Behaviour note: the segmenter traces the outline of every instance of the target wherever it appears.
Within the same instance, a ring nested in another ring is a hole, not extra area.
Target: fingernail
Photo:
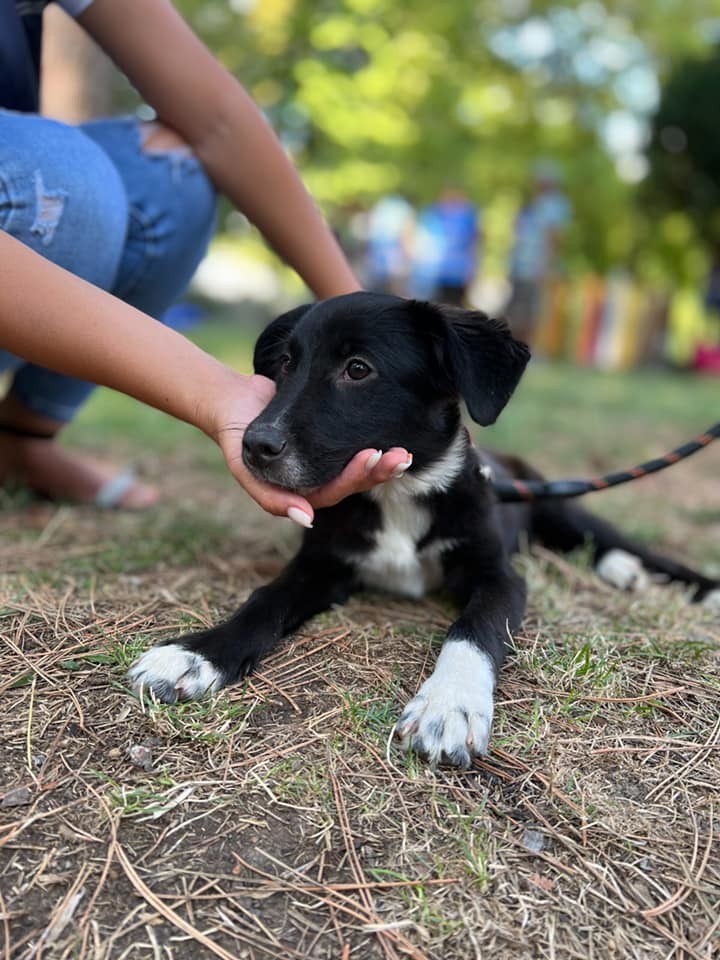
[[[313,525],[311,517],[307,513],[296,507],[289,507],[287,511],[287,518],[305,528],[310,529]]]
[[[408,461],[397,466],[392,474],[392,478],[398,478],[404,475],[407,470],[411,467],[413,461],[411,456]]]
[[[379,462],[382,457],[382,450],[377,450],[370,456],[366,462],[365,468],[367,473],[371,472],[374,468]]]

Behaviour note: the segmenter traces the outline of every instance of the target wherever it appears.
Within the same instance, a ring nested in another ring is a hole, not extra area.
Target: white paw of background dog
[[[446,642],[440,653],[434,672],[422,685],[417,695],[409,702],[398,721],[396,732],[405,750],[412,750],[426,757],[434,765],[444,762],[463,768],[471,767],[473,757],[486,753],[493,714],[493,692],[495,680],[495,667],[488,655],[471,642],[459,640]]]
[[[639,558],[629,552],[619,549],[613,549],[604,554],[596,566],[596,572],[600,578],[619,589],[629,591],[643,591],[650,585],[650,579]]]
[[[219,671],[202,656],[177,644],[168,644],[154,647],[139,657],[131,667],[128,674],[136,693],[152,693],[158,700],[168,703],[184,700],[196,699],[223,686],[223,680]]]
[[[711,591],[705,596],[701,603],[702,606],[712,612],[720,615],[720,588]]]

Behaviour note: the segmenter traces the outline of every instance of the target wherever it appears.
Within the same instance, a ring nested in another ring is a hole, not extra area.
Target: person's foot
[[[9,480],[20,482],[35,492],[52,498],[96,505],[101,491],[111,494],[100,505],[136,510],[146,509],[158,502],[160,494],[156,488],[128,477],[113,485],[113,481],[121,475],[116,469],[64,450],[55,439],[36,439],[0,433],[0,488]]]

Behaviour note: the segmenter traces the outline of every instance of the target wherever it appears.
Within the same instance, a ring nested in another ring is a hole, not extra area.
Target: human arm
[[[241,485],[268,512],[284,516],[292,506],[312,520],[312,504],[325,506],[389,478],[398,465],[408,460],[405,450],[388,451],[369,473],[365,468],[374,451],[361,451],[338,478],[310,499],[256,481],[241,459],[243,430],[274,395],[274,383],[262,377],[241,375],[210,356],[181,335],[125,303],[56,266],[0,230],[0,347],[35,363],[119,390],[201,429],[220,446],[230,470]]]
[[[79,18],[79,22],[117,64],[166,125],[176,131],[192,149],[219,190],[253,222],[281,257],[299,273],[319,299],[359,290],[359,284],[333,236],[280,143],[260,111],[238,81],[218,63],[168,0],[95,0]]]

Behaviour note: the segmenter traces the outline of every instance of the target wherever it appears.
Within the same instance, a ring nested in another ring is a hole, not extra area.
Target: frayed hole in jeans
[[[188,144],[173,130],[155,121],[147,121],[140,125],[141,146],[145,153],[171,153],[178,152],[189,155],[193,152]]]
[[[31,228],[31,232],[38,235],[43,246],[49,245],[54,236],[64,210],[67,193],[61,190],[48,190],[45,185],[40,171],[36,170],[34,176],[36,199],[36,216]]]
[[[183,172],[196,168],[198,163],[191,148],[174,130],[154,121],[148,121],[140,124],[139,130],[141,151],[148,157],[167,161],[170,165],[172,180],[177,183],[181,181]]]

